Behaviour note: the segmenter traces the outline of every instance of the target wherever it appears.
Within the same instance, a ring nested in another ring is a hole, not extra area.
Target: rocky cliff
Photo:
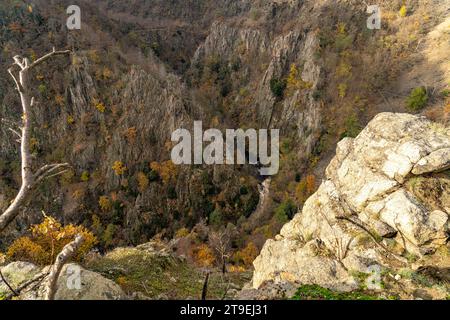
[[[266,282],[288,282],[298,284],[315,284],[328,288],[347,291],[366,285],[357,274],[370,274],[379,266],[380,283],[387,280],[381,275],[392,274],[396,280],[401,281],[401,270],[414,270],[433,269],[439,273],[443,282],[448,281],[450,263],[449,248],[450,178],[447,170],[450,166],[450,127],[431,122],[422,117],[404,114],[382,113],[375,117],[356,138],[346,138],[338,144],[336,155],[327,168],[326,175],[317,192],[307,200],[303,209],[281,231],[273,240],[268,240],[254,264],[255,269],[252,286],[259,289]],[[445,296],[445,288],[438,296]]]

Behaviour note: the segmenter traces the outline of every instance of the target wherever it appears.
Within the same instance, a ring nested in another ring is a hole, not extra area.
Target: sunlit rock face
[[[436,250],[445,245],[448,239],[450,203],[449,198],[450,192],[447,173],[443,172],[449,165],[450,128],[430,121],[422,117],[406,114],[382,113],[375,117],[355,139],[346,138],[338,144],[336,155],[327,168],[326,177],[316,193],[308,199],[303,208],[281,231],[275,239],[267,241],[259,256],[254,262],[253,288],[257,288],[267,281],[285,281],[304,284],[316,284],[337,290],[351,290],[359,285],[351,275],[355,272],[366,272],[371,265],[379,265],[395,269],[408,266],[409,262],[404,257],[414,255],[418,257],[418,264],[428,264]],[[440,184],[438,195],[433,195],[425,189],[430,181]],[[448,259],[439,260],[441,264],[448,264]]]

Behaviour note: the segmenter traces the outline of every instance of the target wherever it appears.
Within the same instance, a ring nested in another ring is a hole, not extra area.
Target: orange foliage
[[[148,187],[149,184],[149,180],[147,176],[144,172],[138,172],[137,176],[138,188],[140,192],[144,192]]]
[[[10,23],[8,27],[12,32],[21,33],[25,32],[25,28],[24,28],[17,22],[13,22],[11,23]]]
[[[127,139],[129,143],[133,143],[135,140],[137,135],[137,131],[135,127],[131,127],[127,129],[124,134]]]
[[[112,207],[112,205],[110,199],[106,196],[101,196],[99,199],[99,205],[102,211],[105,212],[110,211]]]
[[[195,250],[194,254],[197,264],[198,264],[203,267],[210,267],[214,265],[215,259],[214,254],[211,248],[209,248],[206,244],[202,244]]]
[[[65,101],[64,97],[60,95],[56,95],[55,97],[55,101],[58,106],[63,107],[65,102]]]
[[[308,175],[306,178],[306,191],[310,194],[311,194],[315,191],[316,181],[316,180],[314,175]]]
[[[295,195],[296,198],[298,202],[303,203],[315,192],[316,186],[316,179],[314,175],[308,175],[307,177],[302,179],[298,184],[296,188]]]

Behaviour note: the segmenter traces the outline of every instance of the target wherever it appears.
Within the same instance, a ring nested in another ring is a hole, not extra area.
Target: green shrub
[[[172,199],[177,199],[177,195],[176,188],[173,186],[169,186],[168,189],[168,198],[174,200]]]
[[[44,96],[45,96],[47,92],[47,88],[44,84],[40,84],[38,87],[38,89],[41,95]]]
[[[215,209],[209,216],[209,224],[216,227],[220,226],[222,223],[222,214],[220,210],[219,209]]]
[[[282,79],[274,78],[272,78],[270,82],[270,88],[274,97],[278,98],[282,98],[283,97],[286,86],[286,81]]]
[[[297,208],[293,201],[289,199],[283,202],[279,205],[275,211],[275,216],[277,220],[281,223],[284,223],[293,218],[293,217],[297,211]]]
[[[406,104],[407,108],[411,111],[418,111],[424,108],[426,105],[428,101],[428,97],[426,89],[423,87],[418,87],[414,89],[413,89],[407,99]]]
[[[345,132],[341,135],[341,139],[348,137],[354,138],[360,133],[362,129],[359,123],[357,116],[353,114],[346,119],[345,124]]]
[[[83,171],[81,175],[80,179],[82,182],[86,182],[89,181],[90,176],[88,171]]]
[[[158,180],[159,179],[159,175],[157,171],[153,169],[149,172],[148,177],[149,181],[153,182]]]
[[[317,285],[303,285],[298,289],[296,293],[292,299],[295,300],[380,300],[380,298],[374,295],[370,295],[360,292],[352,292],[346,293],[336,292],[326,288],[321,287]]]

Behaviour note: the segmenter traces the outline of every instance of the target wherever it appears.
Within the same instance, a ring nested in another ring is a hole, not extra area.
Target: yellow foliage
[[[106,107],[105,106],[102,102],[96,99],[94,99],[93,104],[96,109],[101,113],[104,113],[106,111]]]
[[[90,50],[89,52],[88,50],[88,55],[89,59],[93,61],[95,63],[100,63],[101,61],[100,57],[97,51],[95,50]]]
[[[73,182],[73,177],[74,179],[75,174],[73,170],[69,170],[65,172],[60,176],[60,180],[61,184],[66,185],[67,185]]]
[[[74,117],[70,115],[67,117],[67,123],[70,125],[74,123],[75,121]]]
[[[119,161],[115,161],[112,167],[112,168],[118,176],[123,175],[127,169],[123,162]]]
[[[298,88],[299,84],[299,72],[297,67],[296,64],[291,64],[290,71],[287,80],[287,88]]]
[[[48,259],[48,253],[40,246],[27,237],[21,237],[13,242],[11,246],[7,249],[7,257],[11,259],[23,260],[27,260],[36,264],[41,265],[45,264]]]
[[[102,211],[106,212],[112,209],[112,205],[110,199],[106,196],[101,196],[99,199],[99,205]]]
[[[89,179],[90,176],[88,171],[83,171],[81,175],[80,179],[82,182],[86,182],[90,180]]]
[[[400,8],[399,13],[400,17],[406,17],[408,11],[406,6],[404,5]]]
[[[176,233],[175,238],[180,238],[187,237],[190,233],[188,229],[186,228],[183,228],[179,229]]]
[[[74,190],[72,194],[72,196],[75,200],[79,200],[83,198],[85,194],[85,190],[81,188]]]
[[[94,234],[100,235],[102,233],[103,229],[103,227],[100,219],[98,215],[93,215],[92,218],[92,230],[96,233]]]
[[[148,187],[149,184],[149,180],[147,176],[144,172],[138,172],[137,176],[138,188],[140,192],[144,192]]]
[[[122,287],[127,285],[128,281],[128,279],[124,276],[120,276],[116,278],[116,283],[120,286]]]
[[[302,179],[298,184],[296,188],[295,195],[298,202],[303,203],[305,202],[307,198],[306,187],[306,179]]]
[[[233,273],[239,273],[244,272],[247,270],[242,266],[241,266],[232,265],[228,266],[228,272]]]
[[[31,138],[30,141],[30,149],[33,153],[38,151],[38,150],[40,146],[39,140],[35,138]]]
[[[337,27],[338,33],[342,35],[345,35],[346,33],[346,24],[342,22],[340,22]]]
[[[291,64],[291,66],[289,74],[286,80],[286,87],[288,91],[288,93],[292,94],[294,90],[309,89],[314,85],[312,83],[306,82],[301,78],[301,73],[298,69],[296,65],[297,64]]]
[[[341,61],[337,68],[337,75],[341,77],[347,77],[351,75],[352,66],[344,61]]]
[[[211,248],[210,248],[205,244],[201,244],[197,249],[195,253],[196,262],[201,266],[206,267],[210,267],[214,265],[215,259],[214,254]]]
[[[103,77],[106,79],[110,79],[112,77],[113,73],[109,68],[105,67],[103,70]]]
[[[240,262],[246,267],[250,267],[258,255],[258,250],[254,243],[253,242],[249,242],[246,247],[239,251],[235,253],[234,258],[236,260]]]
[[[156,171],[163,181],[165,183],[167,183],[172,179],[176,178],[177,173],[177,169],[174,163],[170,160],[169,160],[162,163],[161,164],[157,162],[153,162],[150,164],[150,168],[155,171]]]
[[[43,265],[52,264],[58,253],[62,250],[64,246],[73,241],[76,236],[80,234],[84,237],[84,241],[77,253],[75,257],[75,261],[80,261],[85,254],[97,243],[97,239],[92,233],[82,226],[75,226],[71,224],[63,227],[57,220],[44,214],[44,221],[40,224],[34,225],[30,228],[31,236],[27,237],[22,237],[13,242],[7,251],[7,257],[12,260],[28,261],[36,264]]]
[[[340,98],[345,98],[347,91],[347,84],[343,83],[342,83],[338,85],[338,94]]]

